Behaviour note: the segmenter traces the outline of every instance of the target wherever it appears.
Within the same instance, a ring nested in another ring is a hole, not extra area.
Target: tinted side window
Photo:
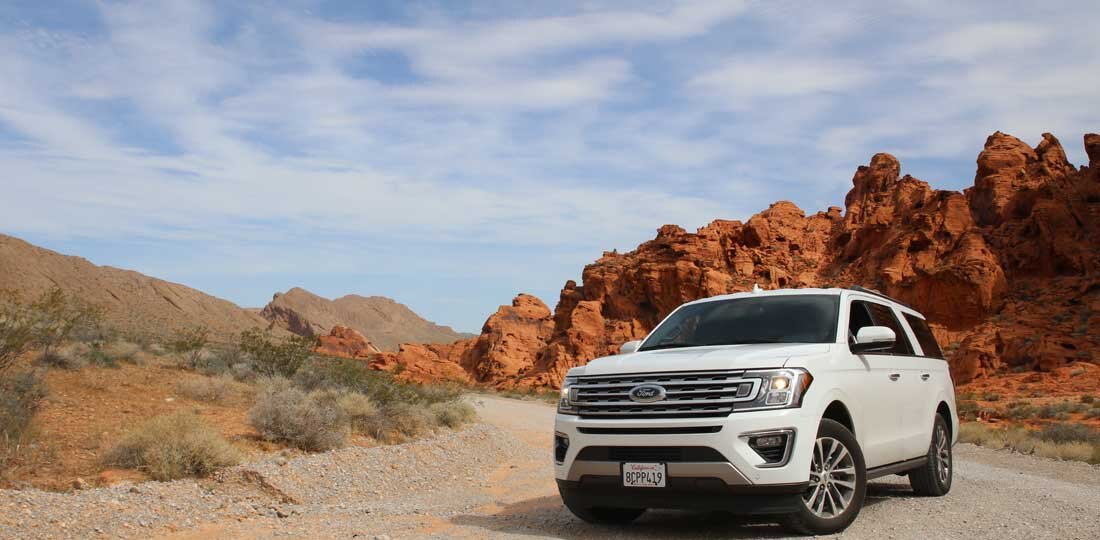
[[[923,352],[923,356],[927,357],[943,359],[943,354],[937,342],[926,321],[910,314],[904,314],[906,320],[915,335],[920,346]]]
[[[858,301],[853,301],[850,306],[849,323],[849,341],[853,340],[859,329],[868,326],[873,326],[874,323],[868,310],[866,302]]]
[[[914,352],[907,335],[892,309],[887,306],[880,304],[867,302],[866,304],[876,325],[888,327],[895,332],[896,337],[896,341],[893,348],[884,352],[886,353],[904,355],[913,355]]]

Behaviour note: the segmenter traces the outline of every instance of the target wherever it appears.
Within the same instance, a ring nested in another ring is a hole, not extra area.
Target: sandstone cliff
[[[656,238],[625,254],[608,253],[584,269],[581,284],[566,282],[549,326],[541,316],[491,316],[480,337],[444,351],[417,349],[415,356],[403,350],[375,364],[384,370],[400,364],[412,372],[421,364],[472,380],[508,387],[556,386],[569,368],[615,351],[622,342],[643,337],[658,321],[683,302],[712,295],[748,290],[755,283],[768,288],[867,285],[911,304],[927,315],[948,355],[958,384],[1008,368],[1046,370],[1074,361],[1100,362],[1093,354],[1100,342],[1100,135],[1085,135],[1089,167],[1073,168],[1056,138],[1048,133],[1036,148],[1001,132],[991,135],[978,158],[975,185],[964,192],[935,190],[925,182],[901,173],[900,162],[889,154],[878,154],[857,170],[843,208],[835,207],[808,216],[791,202],[778,202],[745,222],[717,220],[691,234],[674,224],[659,227]]]

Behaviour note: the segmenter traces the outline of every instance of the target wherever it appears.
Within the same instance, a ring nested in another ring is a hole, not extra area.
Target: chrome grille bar
[[[723,417],[731,413],[736,403],[751,401],[757,397],[760,389],[761,379],[744,377],[745,371],[716,371],[712,372],[683,372],[580,377],[573,385],[575,396],[572,400],[581,417],[620,418],[642,417],[647,418],[707,417]],[[630,389],[640,385],[658,385],[666,389],[665,399],[649,403],[639,403],[630,399]]]

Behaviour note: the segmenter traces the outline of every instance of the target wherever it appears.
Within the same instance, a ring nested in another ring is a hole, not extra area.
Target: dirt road
[[[598,539],[639,538],[724,538],[783,537],[782,530],[771,524],[710,514],[666,511],[648,513],[628,528],[590,526],[573,518],[558,500],[549,459],[553,409],[545,404],[488,397],[475,397],[484,425],[414,443],[391,447],[353,448],[291,460],[274,459],[238,468],[210,482],[187,481],[93,490],[69,495],[0,491],[0,538],[104,537],[148,537],[173,539],[226,538],[536,538]],[[961,445],[956,448],[957,477],[952,493],[944,498],[914,498],[903,478],[892,477],[870,484],[867,506],[844,538],[965,538],[969,540],[985,538],[1100,538],[1100,468],[1078,463],[1056,462]]]

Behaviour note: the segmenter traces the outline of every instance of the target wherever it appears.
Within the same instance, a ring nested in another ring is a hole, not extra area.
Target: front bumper
[[[724,511],[739,514],[786,514],[798,510],[802,495],[807,490],[808,482],[779,485],[757,485],[731,486],[716,478],[702,477],[672,477],[671,472],[666,488],[626,488],[621,485],[621,476],[585,476],[579,481],[557,480],[560,496],[571,506],[586,508],[603,507],[651,509],[650,508]]]
[[[564,489],[580,492],[623,494],[640,497],[655,497],[663,489],[669,494],[676,493],[672,484],[685,488],[685,496],[707,486],[721,486],[726,494],[735,495],[765,493],[756,488],[767,486],[786,486],[790,489],[804,489],[808,480],[813,443],[819,423],[818,416],[800,408],[731,413],[728,417],[657,420],[637,419],[624,420],[584,419],[577,416],[557,414],[555,431],[569,438],[569,446],[561,461],[555,463],[555,476]],[[720,460],[671,462],[666,463],[669,484],[668,488],[627,489],[621,488],[620,461],[577,459],[583,448],[592,447],[704,447],[713,449],[725,459]],[[769,464],[749,446],[743,434],[778,429],[793,429],[793,440],[786,464],[780,467]],[[678,428],[719,428],[715,432],[661,434],[659,429]],[[631,433],[615,433],[616,430],[629,430]],[[617,490],[611,488],[608,483],[619,485]],[[700,507],[691,503],[690,508]]]

